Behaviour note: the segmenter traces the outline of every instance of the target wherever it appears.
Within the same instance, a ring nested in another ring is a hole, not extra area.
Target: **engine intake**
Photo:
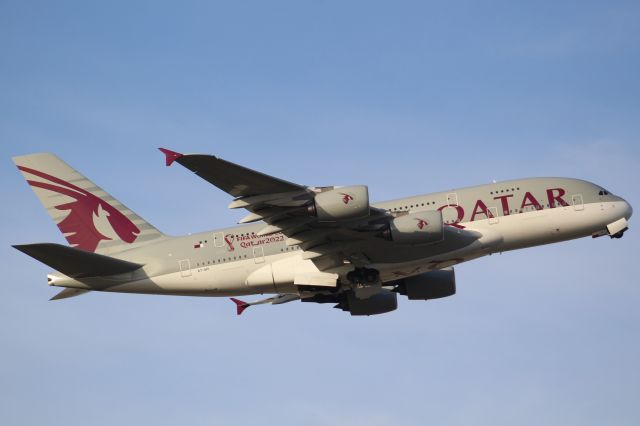
[[[456,293],[455,272],[453,268],[445,268],[447,269],[437,270],[402,279],[397,284],[395,291],[406,296],[411,300],[425,300],[436,299],[451,296]]]
[[[405,244],[427,244],[439,242],[444,239],[444,225],[441,211],[425,211],[412,213],[394,218],[389,224],[387,230],[383,232],[383,238]]]
[[[363,218],[369,216],[370,210],[368,191],[368,187],[363,185],[349,186],[332,189],[316,194],[312,205],[310,206],[308,211],[310,215],[317,216],[320,222],[333,222]]]

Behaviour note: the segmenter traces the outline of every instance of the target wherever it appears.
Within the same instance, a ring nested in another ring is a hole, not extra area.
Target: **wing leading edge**
[[[195,154],[182,154],[163,148],[159,148],[166,155],[166,165],[170,166],[173,162],[177,162],[210,183],[227,193],[235,197],[245,197],[271,194],[295,192],[306,192],[306,187],[273,177],[219,158],[213,155]]]
[[[302,258],[311,260],[321,272],[343,273],[345,264],[351,264],[349,269],[366,267],[373,263],[388,263],[423,258],[465,246],[478,239],[481,234],[446,228],[446,243],[418,248],[405,244],[400,244],[383,237],[383,233],[396,216],[388,211],[369,206],[367,186],[335,187],[310,187],[293,183],[258,172],[211,155],[195,154],[182,154],[162,148],[167,165],[177,162],[235,198],[228,207],[246,209],[249,213],[240,223],[263,221],[266,225],[256,233],[261,236],[279,232],[285,235],[287,245],[297,245],[303,250]],[[344,217],[337,220],[325,220],[321,215],[326,215],[321,201],[332,198],[333,205],[347,210],[353,206],[359,206],[364,213]]]

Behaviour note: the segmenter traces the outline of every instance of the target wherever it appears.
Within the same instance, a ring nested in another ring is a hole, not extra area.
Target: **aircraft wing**
[[[234,302],[236,306],[236,311],[237,315],[241,315],[244,311],[246,309],[251,306],[263,304],[271,304],[273,305],[286,303],[300,299],[300,295],[290,294],[278,294],[278,295],[264,299],[252,302],[247,302],[231,297],[230,300]]]
[[[265,226],[256,233],[261,236],[280,232],[287,237],[286,244],[290,246],[298,245],[303,251],[302,258],[311,260],[323,272],[350,263],[357,267],[363,267],[374,262],[408,261],[412,257],[426,257],[424,252],[380,238],[380,233],[389,227],[389,221],[395,217],[387,211],[369,205],[368,192],[366,186],[340,187],[310,187],[293,183],[258,172],[211,155],[195,154],[183,154],[160,148],[165,155],[167,166],[177,162],[212,184],[234,197],[228,208],[244,208],[250,213],[238,223],[265,221]],[[344,212],[346,208],[359,208],[367,213],[337,220],[326,219],[332,210]],[[460,230],[448,229],[447,231],[459,234],[466,245],[478,237]],[[331,198],[326,209],[322,207],[321,199]]]
[[[184,155],[165,149],[159,148],[166,156],[166,165],[169,166],[175,161],[225,192],[235,197],[242,197],[282,193],[306,193],[306,187],[282,180],[224,160],[211,155],[202,155],[198,154]]]

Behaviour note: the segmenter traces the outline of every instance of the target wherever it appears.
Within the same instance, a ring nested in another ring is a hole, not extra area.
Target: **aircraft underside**
[[[91,291],[194,296],[233,296],[238,315],[253,304],[277,304],[295,301],[329,303],[354,315],[371,315],[391,311],[397,308],[397,294],[406,296],[411,300],[430,300],[456,294],[454,265],[491,254],[588,236],[620,238],[627,229],[632,210],[626,201],[591,183],[575,179],[559,178],[524,179],[370,204],[366,186],[305,188],[210,156],[180,154],[164,149],[167,166],[177,161],[211,183],[235,197],[229,208],[245,208],[249,213],[237,227],[180,237],[167,237],[52,154],[37,154],[13,159],[72,247],[46,243],[14,246],[58,271],[49,275],[48,285],[67,288],[53,299],[71,297]],[[234,297],[263,293],[272,296],[250,303]]]

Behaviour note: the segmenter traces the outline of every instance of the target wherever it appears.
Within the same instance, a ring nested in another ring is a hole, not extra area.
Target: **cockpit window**
[[[609,195],[609,192],[607,190],[601,189],[598,194],[601,196],[605,195]]]

